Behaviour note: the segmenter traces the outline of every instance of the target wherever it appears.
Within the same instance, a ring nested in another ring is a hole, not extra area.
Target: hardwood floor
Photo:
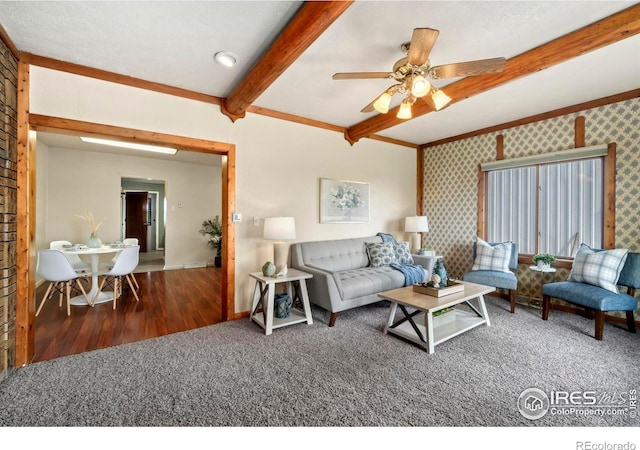
[[[221,268],[208,267],[177,270],[147,272],[134,274],[140,286],[138,293],[141,302],[137,302],[127,286],[118,301],[116,310],[112,310],[112,301],[93,306],[71,306],[71,316],[66,316],[66,306],[59,307],[57,294],[47,301],[35,322],[35,354],[33,362],[48,360],[59,357],[146,339],[214,324],[222,321],[220,288],[222,272]],[[43,283],[37,288],[36,303],[37,307],[49,283]]]

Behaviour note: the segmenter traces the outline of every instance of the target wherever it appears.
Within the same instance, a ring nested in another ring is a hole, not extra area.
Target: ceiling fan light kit
[[[380,95],[376,101],[375,101],[373,106],[375,110],[383,114],[387,114],[390,104],[391,100],[391,96],[388,92],[384,92],[384,93]]]
[[[438,111],[444,108],[453,100],[442,91],[438,89],[435,89],[431,96],[435,106],[435,110]]]
[[[396,117],[400,119],[411,119],[412,117],[411,104],[409,101],[405,100],[401,103],[401,105]]]
[[[333,75],[333,79],[339,80],[350,79],[371,79],[375,78],[392,79],[398,83],[387,89],[371,103],[361,110],[366,113],[375,110],[382,114],[388,113],[391,97],[397,93],[405,95],[396,117],[400,119],[412,119],[411,107],[418,98],[422,98],[437,111],[447,106],[452,100],[448,95],[428,82],[427,77],[434,79],[456,77],[474,76],[502,72],[506,64],[506,58],[495,58],[432,66],[428,58],[440,31],[428,28],[415,28],[413,32],[411,41],[403,43],[400,47],[407,56],[400,59],[394,64],[392,72],[367,72],[337,73]]]
[[[423,97],[428,94],[431,89],[431,84],[421,75],[415,75],[411,77],[410,82],[411,87],[410,90],[411,94],[416,97],[419,98]]]

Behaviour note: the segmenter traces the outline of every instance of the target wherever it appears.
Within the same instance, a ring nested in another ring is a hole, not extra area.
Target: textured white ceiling
[[[469,1],[358,1],[349,7],[318,40],[255,101],[254,105],[342,126],[352,126],[376,113],[363,114],[359,111],[391,84],[388,80],[331,80],[332,73],[355,71],[389,71],[396,60],[403,56],[399,46],[410,39],[413,27],[437,28],[441,33],[429,58],[434,65],[500,56],[509,58],[631,6],[635,2],[597,1]],[[19,50],[222,97],[228,95],[296,12],[302,2],[265,1],[79,2],[16,2],[0,1],[0,22]],[[640,87],[640,37],[636,36],[452,105],[445,110],[420,117],[379,133],[385,136],[420,144]],[[214,64],[213,54],[221,50],[233,51],[239,58],[239,63],[233,70]],[[457,80],[447,79],[433,83],[440,86]]]

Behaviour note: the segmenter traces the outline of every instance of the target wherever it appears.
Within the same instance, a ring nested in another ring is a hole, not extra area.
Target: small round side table
[[[537,266],[529,266],[529,269],[533,271],[542,273],[543,275],[541,282],[540,289],[541,290],[542,290],[542,286],[544,283],[544,274],[551,273],[555,273],[557,269],[553,268],[547,268],[543,269]],[[535,301],[536,305],[531,304],[533,299],[534,301],[534,298],[530,298],[530,306],[536,306],[541,307],[541,298],[535,298],[536,302]]]

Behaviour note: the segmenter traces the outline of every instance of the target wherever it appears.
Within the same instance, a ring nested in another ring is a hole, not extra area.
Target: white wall
[[[296,217],[297,241],[306,241],[374,235],[378,232],[390,232],[402,241],[408,237],[402,232],[402,218],[415,214],[416,194],[416,150],[364,138],[351,147],[340,133],[252,114],[233,123],[221,113],[218,106],[31,66],[31,112],[41,114],[230,143],[236,144],[236,212],[242,213],[243,221],[236,224],[236,312],[249,310],[252,287],[247,273],[258,271],[263,262],[272,258],[272,243],[262,239],[262,228],[253,226],[252,218],[284,215]],[[319,178],[343,179],[370,183],[370,222],[363,224],[320,224],[318,208]]]
[[[40,198],[44,187],[45,202],[42,208],[39,198],[37,215],[38,231],[45,234],[42,239],[37,238],[37,243],[47,249],[49,241],[65,239],[75,243],[85,243],[90,232],[86,222],[76,216],[92,212],[97,221],[104,220],[98,231],[98,235],[104,242],[115,241],[121,239],[121,178],[149,178],[165,180],[167,205],[165,264],[168,268],[182,268],[185,264],[207,262],[214,256],[205,239],[198,232],[203,220],[221,213],[221,169],[216,167],[137,157],[50,147],[44,147],[39,143],[36,158],[46,155],[47,167],[39,167],[38,178],[43,173],[45,180],[36,179]],[[178,207],[179,201],[184,207]]]
[[[45,220],[47,208],[48,170],[48,164],[49,148],[44,144],[38,141],[36,152],[36,228],[35,237],[36,249],[45,249],[49,247],[49,242],[46,235],[46,228],[47,221]]]

